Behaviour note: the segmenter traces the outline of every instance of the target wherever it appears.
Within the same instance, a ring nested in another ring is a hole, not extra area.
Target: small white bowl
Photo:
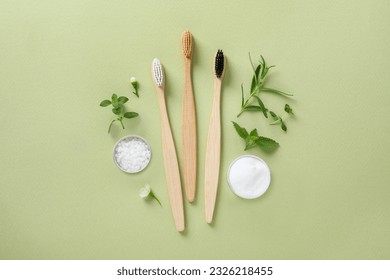
[[[242,198],[247,199],[254,199],[264,194],[268,188],[270,184],[271,178],[270,170],[268,166],[265,161],[260,158],[256,156],[250,155],[244,155],[235,159],[231,164],[228,170],[227,175],[227,179],[229,186],[233,193]]]
[[[113,159],[118,168],[127,173],[137,173],[141,171],[147,167],[151,159],[151,150],[150,146],[147,141],[143,138],[139,136],[135,135],[128,135],[118,140],[115,145],[113,151]],[[138,146],[141,150],[137,151],[133,150],[132,152],[130,149],[130,145]],[[125,145],[129,142],[130,144]]]

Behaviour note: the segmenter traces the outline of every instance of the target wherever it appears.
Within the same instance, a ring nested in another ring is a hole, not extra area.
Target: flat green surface
[[[0,8],[0,259],[390,259],[390,247],[389,122],[390,112],[390,1],[62,1],[2,1]],[[194,35],[193,81],[197,109],[199,154],[198,191],[195,203],[185,203],[187,229],[182,235],[175,231],[168,200],[162,160],[160,124],[156,94],[150,76],[152,58],[158,57],[166,68],[166,98],[178,154],[181,159],[181,104],[183,88],[183,66],[180,45],[181,34],[187,27]],[[215,51],[222,48],[228,60],[222,98],[223,141],[219,189],[214,225],[207,225],[204,220],[203,185],[206,136],[211,107],[213,84],[212,65]],[[248,113],[237,119],[240,103],[240,83],[249,88],[251,69],[248,60],[249,50],[255,59],[262,53],[270,64],[278,65],[270,74],[269,85],[296,94],[292,100],[264,93],[263,99],[268,107],[280,113],[287,101],[295,111],[296,117],[287,121],[288,133],[271,125],[258,113]],[[237,157],[245,153],[258,155],[269,164],[272,175],[271,187],[263,197],[249,201],[238,198],[228,188],[226,174],[229,164]],[[150,166],[138,175],[124,174],[112,162],[112,151],[115,141],[128,134],[139,134],[150,142],[153,154]],[[98,107],[100,101],[114,93],[129,96],[128,109],[140,112],[140,118],[125,121],[125,131],[116,125],[109,136],[106,131],[112,116],[110,109]],[[256,149],[243,152],[243,141],[234,132],[231,120],[249,128],[257,127],[260,134],[277,139],[282,146],[274,154],[268,154]],[[150,184],[164,206],[142,200],[137,194],[145,182]],[[140,82],[140,100],[132,96],[129,80],[134,74]]]

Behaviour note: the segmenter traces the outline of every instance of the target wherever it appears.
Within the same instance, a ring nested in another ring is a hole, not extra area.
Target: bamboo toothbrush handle
[[[167,113],[164,94],[163,90],[159,88],[157,93],[159,101],[161,122],[162,136],[162,145],[164,165],[166,179],[167,183],[168,193],[172,211],[173,216],[177,231],[181,232],[185,229],[184,215],[183,202],[179,169],[177,157],[175,147],[171,130]]]
[[[216,199],[218,185],[220,162],[221,136],[220,108],[221,80],[216,78],[214,84],[214,96],[208,134],[206,150],[205,171],[205,214],[207,224],[212,222]]]
[[[185,69],[185,73],[184,92],[182,108],[182,148],[183,172],[184,182],[187,200],[191,202],[195,199],[196,186],[197,162],[197,151],[196,120],[196,116],[194,99],[191,76],[191,60],[186,57],[184,61]]]

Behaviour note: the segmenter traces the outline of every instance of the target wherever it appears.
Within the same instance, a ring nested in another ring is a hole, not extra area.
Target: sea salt
[[[131,136],[121,139],[116,145],[114,149],[114,159],[119,168],[124,171],[130,173],[134,173],[139,172],[145,168],[148,164],[151,158],[151,151],[149,146],[144,139],[139,137]]]
[[[231,189],[237,196],[248,199],[252,199],[256,198],[260,196],[268,189],[271,179],[269,167],[267,165],[263,160],[255,156],[250,155],[246,155],[238,158],[232,163],[229,169],[228,174],[228,182]]]

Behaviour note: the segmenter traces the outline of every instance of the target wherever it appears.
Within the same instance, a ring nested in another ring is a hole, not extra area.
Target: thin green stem
[[[270,125],[274,125],[279,124],[284,121],[289,117],[289,114],[288,113],[284,113],[282,116],[278,116],[278,119],[277,119],[273,122],[270,123]]]
[[[279,116],[278,119],[273,122],[270,123],[270,125],[274,125],[279,124],[283,121],[282,120]]]
[[[155,196],[153,192],[151,190],[150,196],[157,201],[160,205],[162,208],[162,205],[159,199]]]
[[[119,118],[118,119],[121,124],[123,130],[124,129],[125,129],[124,125],[122,121],[122,117],[121,117]]]
[[[111,128],[113,124],[116,120],[114,119],[110,124],[109,126],[108,133],[110,133]]]

